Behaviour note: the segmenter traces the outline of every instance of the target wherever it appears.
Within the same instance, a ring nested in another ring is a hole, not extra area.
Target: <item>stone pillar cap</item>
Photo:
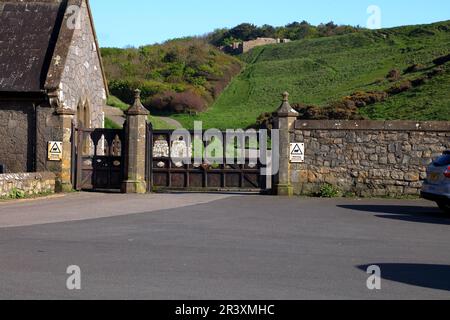
[[[278,109],[277,112],[277,116],[280,117],[298,117],[299,115],[299,113],[292,108],[289,102],[289,94],[287,91],[282,94],[283,100],[282,98],[282,103]]]
[[[137,89],[135,91],[135,100],[133,105],[126,111],[125,112],[126,115],[148,115],[151,113],[142,105],[141,100],[141,90]]]

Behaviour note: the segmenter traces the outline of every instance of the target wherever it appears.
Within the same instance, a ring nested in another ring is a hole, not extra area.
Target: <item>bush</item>
[[[410,73],[414,73],[419,71],[423,69],[425,67],[421,64],[414,64],[405,69],[404,73],[406,74]]]
[[[258,117],[256,121],[256,128],[272,130],[273,128],[274,123],[274,119],[276,115],[275,113],[268,112],[264,112],[266,113],[263,113],[259,116]]]
[[[445,69],[441,66],[439,67],[433,68],[428,74],[427,72],[427,77],[430,79],[436,76],[437,76],[441,75],[445,73]]]
[[[166,112],[170,112],[181,113],[194,111],[195,112],[200,112],[205,110],[207,105],[206,101],[200,96],[195,93],[190,91],[182,92],[177,92],[169,91],[158,95],[145,102],[144,104],[148,104],[151,108],[154,108]]]
[[[434,64],[438,66],[442,65],[450,61],[450,54],[447,55],[439,57],[434,60],[433,61]]]
[[[420,77],[411,81],[413,87],[418,87],[427,83],[427,78],[425,77]]]
[[[318,197],[323,198],[335,198],[340,196],[341,194],[341,192],[338,187],[334,186],[330,184],[326,184],[322,186],[317,194]]]
[[[170,96],[172,100],[180,100],[176,105],[175,109],[179,109],[181,105],[189,104],[195,111],[204,111],[206,105],[215,100],[234,76],[240,72],[242,64],[239,60],[223,53],[199,38],[175,39],[162,44],[124,49],[109,48],[103,50],[105,71],[109,80],[110,93],[129,105],[133,102],[135,89],[140,89],[143,104],[148,108],[151,102],[166,109],[168,103],[164,103],[158,98]],[[172,95],[173,91],[181,95]],[[196,94],[197,98],[191,96]]]
[[[393,95],[408,91],[409,90],[413,87],[412,81],[406,80],[396,84],[387,90],[387,93]]]
[[[368,92],[358,91],[349,96],[350,97],[345,97],[344,100],[350,101],[354,102],[354,103],[357,108],[361,108],[366,106],[385,101],[388,97],[388,93],[381,91],[370,91]]]
[[[401,78],[401,73],[398,69],[394,69],[390,71],[389,72],[386,77],[388,80],[392,82],[397,81]]]
[[[283,26],[279,26],[277,27],[269,25],[257,26],[247,23],[243,23],[231,29],[219,29],[205,36],[205,39],[210,43],[216,46],[226,46],[238,42],[253,40],[259,37],[274,38],[287,38],[293,40],[298,40],[347,34],[357,32],[362,29],[359,27],[355,27],[343,25],[336,25],[335,23],[331,22],[314,26],[305,21],[296,21]]]
[[[9,198],[14,199],[21,199],[25,198],[26,194],[25,191],[17,188],[13,188],[10,193],[9,196]]]

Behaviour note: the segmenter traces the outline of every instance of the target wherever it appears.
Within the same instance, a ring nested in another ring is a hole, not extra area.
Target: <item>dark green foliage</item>
[[[231,29],[218,29],[206,36],[206,40],[210,43],[216,46],[224,46],[229,45],[234,42],[239,42],[253,40],[259,37],[274,38],[297,40],[325,37],[356,32],[362,29],[358,27],[346,26],[339,26],[332,22],[321,24],[318,26],[314,26],[305,21],[289,23],[285,26],[275,27],[267,24],[260,27],[249,23],[243,23]]]
[[[450,61],[450,54],[446,55],[441,57],[439,57],[433,61],[434,64],[440,66],[438,65],[442,65]]]
[[[392,82],[397,81],[401,78],[401,74],[400,70],[396,69],[390,70],[386,77],[386,79],[387,79]]]
[[[341,196],[341,192],[339,188],[330,184],[324,184],[320,189],[316,196],[322,198],[335,198]]]
[[[105,118],[105,122],[104,127],[107,129],[121,129],[122,127],[110,119],[106,117]]]
[[[102,49],[102,54],[111,93],[130,105],[134,98],[134,91],[137,87],[141,90],[142,101],[145,106],[152,110],[151,102],[158,96],[169,96],[182,97],[184,102],[197,102],[191,106],[186,106],[187,111],[193,109],[199,111],[204,110],[222,91],[233,77],[240,71],[242,62],[221,52],[201,39],[188,38],[169,41],[164,44],[125,49],[109,48]],[[164,110],[165,113],[175,111],[171,104],[166,104],[171,110]]]

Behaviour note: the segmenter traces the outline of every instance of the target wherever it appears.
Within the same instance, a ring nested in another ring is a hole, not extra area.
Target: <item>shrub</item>
[[[401,82],[396,84],[387,90],[387,93],[393,95],[397,94],[410,90],[413,86],[411,81],[407,80]]]
[[[420,77],[411,81],[413,87],[417,87],[422,85],[426,83],[427,82],[427,78],[425,77]]]
[[[445,69],[441,66],[438,66],[440,67],[437,67],[433,69],[428,73],[427,74],[428,78],[430,78],[430,79],[434,77],[442,74],[445,73]]]
[[[205,110],[207,105],[206,101],[202,97],[195,93],[191,91],[179,92],[168,91],[158,95],[144,102],[153,108],[155,108],[167,112],[173,112],[178,113],[189,112],[193,111],[196,112],[200,112]]]
[[[406,74],[410,73],[414,73],[419,71],[423,69],[425,67],[421,64],[414,64],[405,69],[404,73]]]
[[[199,38],[187,38],[185,39],[177,39],[160,44],[135,48],[120,49],[110,48],[102,50],[104,57],[105,71],[107,75],[111,94],[128,104],[133,102],[135,89],[140,89],[143,104],[148,108],[152,102],[156,107],[168,110],[190,109],[203,112],[207,105],[216,99],[233,77],[240,71],[242,64],[239,60],[223,53]],[[194,99],[192,95],[198,96]]]
[[[345,97],[344,100],[350,101],[354,102],[355,106],[358,108],[364,107],[368,105],[371,105],[376,103],[385,101],[388,97],[388,93],[381,91],[370,91],[368,92],[358,91],[349,96],[350,97]]]
[[[318,193],[317,194],[318,197],[323,198],[332,198],[339,197],[341,194],[341,192],[338,187],[334,186],[330,184],[324,184],[320,189]]]
[[[25,191],[17,188],[13,188],[9,194],[9,198],[14,199],[21,199],[25,198],[26,195]]]
[[[256,121],[256,128],[264,129],[268,129],[269,130],[273,129],[275,114],[276,113],[266,112],[258,116],[258,117]]]
[[[447,55],[439,57],[434,60],[433,61],[434,64],[438,66],[442,65],[450,61],[450,54]]]
[[[389,72],[386,77],[388,80],[392,82],[397,81],[401,78],[401,73],[398,69],[394,69],[390,71]]]

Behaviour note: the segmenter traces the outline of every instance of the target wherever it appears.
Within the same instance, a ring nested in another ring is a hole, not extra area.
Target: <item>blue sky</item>
[[[129,45],[136,46],[160,42],[173,38],[194,35],[200,35],[221,27],[232,27],[243,22],[248,22],[260,25],[268,23],[275,26],[284,25],[290,22],[306,20],[313,24],[331,21],[340,24],[345,24],[366,26],[369,16],[366,9],[371,5],[377,5],[381,10],[381,27],[389,27],[410,24],[428,23],[450,19],[450,1],[446,0],[272,0],[166,0],[90,0],[93,12],[100,44],[103,47],[109,46],[124,47]]]

